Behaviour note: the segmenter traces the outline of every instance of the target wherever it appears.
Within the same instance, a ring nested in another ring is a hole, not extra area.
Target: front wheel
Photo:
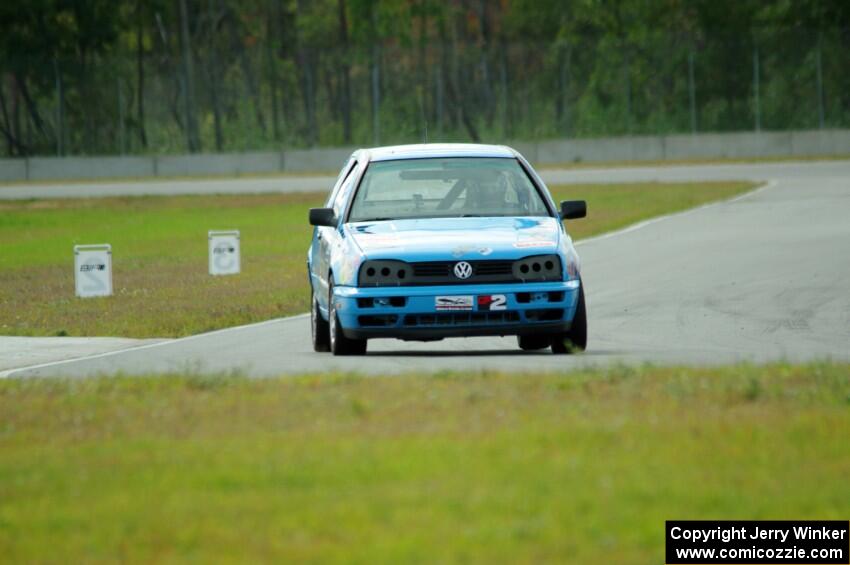
[[[318,301],[311,290],[311,322],[312,344],[315,352],[328,352],[330,348],[329,323],[323,319],[319,307]]]
[[[337,316],[335,303],[333,297],[333,277],[329,282],[329,302],[328,300],[330,349],[334,356],[347,355],[365,355],[367,347],[367,340],[363,339],[351,339],[346,337],[343,332]]]
[[[567,354],[580,352],[586,350],[587,340],[587,316],[584,292],[584,285],[582,281],[580,285],[580,292],[575,314],[569,331],[563,333],[553,337],[551,343],[552,352],[556,354]]]

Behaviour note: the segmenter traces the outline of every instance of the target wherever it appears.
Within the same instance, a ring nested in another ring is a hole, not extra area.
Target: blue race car
[[[516,335],[521,350],[537,350],[550,347],[555,354],[586,349],[587,315],[577,252],[561,221],[586,216],[585,201],[564,201],[557,208],[542,180],[519,153],[505,146],[458,144],[425,144],[357,150],[343,167],[324,208],[310,209],[309,220],[315,229],[307,261],[311,291],[312,340],[315,351],[330,351],[337,355],[364,355],[368,339],[381,338],[428,341],[451,337]]]

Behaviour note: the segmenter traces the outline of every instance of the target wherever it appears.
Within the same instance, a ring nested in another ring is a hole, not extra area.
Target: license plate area
[[[451,295],[449,296],[435,296],[435,311],[473,311],[474,297],[471,295]]]

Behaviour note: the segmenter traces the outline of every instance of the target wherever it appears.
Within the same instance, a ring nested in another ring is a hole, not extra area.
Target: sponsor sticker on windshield
[[[473,308],[473,296],[469,295],[470,296],[437,296],[435,299],[435,308],[439,311],[471,311]]]

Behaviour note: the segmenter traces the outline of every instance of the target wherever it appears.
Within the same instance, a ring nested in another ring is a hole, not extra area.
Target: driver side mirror
[[[582,200],[577,200],[573,201],[561,201],[561,219],[577,219],[586,217],[587,213],[587,208],[586,201]]]
[[[331,208],[311,208],[309,211],[309,223],[313,226],[317,226],[336,227],[337,223],[337,219],[333,209]]]

